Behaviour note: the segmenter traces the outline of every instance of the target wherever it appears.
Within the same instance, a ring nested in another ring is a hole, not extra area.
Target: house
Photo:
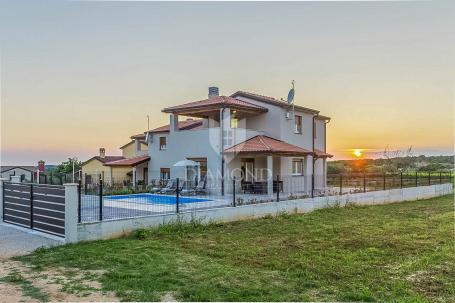
[[[148,163],[149,159],[148,152],[148,145],[144,142],[145,134],[140,134],[138,135],[131,136],[131,141],[120,147],[122,154],[121,156],[106,156],[104,148],[100,148],[98,157],[97,155],[84,162],[81,169],[83,184],[97,183],[100,178],[107,184],[113,185],[116,184],[143,184],[147,183],[148,175]]]
[[[200,180],[206,178],[212,191],[219,191],[223,194],[233,177],[245,183],[260,183],[264,185],[264,193],[272,194],[274,190],[274,180],[277,175],[287,184],[299,182],[308,190],[326,188],[326,159],[332,156],[326,152],[326,128],[330,118],[322,115],[316,110],[282,101],[271,97],[240,91],[228,96],[220,96],[218,88],[210,87],[207,99],[187,103],[163,109],[162,112],[169,114],[170,124],[148,132],[147,140],[150,159],[149,166],[149,183],[154,179],[177,178],[189,179],[194,177]],[[196,177],[193,169],[172,166],[177,162],[184,159],[193,160],[199,164]],[[180,116],[189,117],[196,120],[179,120]]]
[[[7,180],[11,180],[11,176],[20,176],[22,182],[35,182],[37,179],[37,174],[38,168],[34,166],[1,166],[0,169],[0,174],[1,178],[6,178]]]
[[[46,169],[45,162],[42,160],[38,161],[38,166],[0,166],[0,177],[10,180],[12,176],[20,176],[21,182],[37,182],[40,174],[44,174]]]

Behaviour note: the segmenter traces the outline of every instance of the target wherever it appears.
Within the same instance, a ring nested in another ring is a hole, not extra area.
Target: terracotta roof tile
[[[150,158],[149,156],[145,155],[141,156],[139,156],[131,158],[128,158],[110,162],[104,163],[105,166],[135,166],[141,163],[148,161]]]
[[[199,119],[195,120],[191,120],[179,121],[179,130],[193,130],[202,128],[203,120]],[[152,133],[169,132],[170,130],[170,126],[169,124],[151,130],[148,132]]]
[[[259,135],[240,143],[225,150],[225,152],[230,153],[261,153],[280,154],[299,155],[303,155],[312,154],[312,152],[308,150],[302,148],[267,136]]]
[[[218,106],[227,106],[236,107],[258,111],[266,112],[268,110],[261,106],[253,104],[252,103],[236,99],[232,97],[222,96],[217,96],[212,98],[191,102],[176,106],[166,108],[162,110],[163,112],[170,113],[181,110],[189,110],[203,107]]]
[[[243,91],[238,91],[231,95],[231,97],[235,98],[240,96],[271,104],[286,108],[290,107],[290,105],[285,101],[280,100],[272,97],[262,95]],[[319,111],[305,107],[301,106],[295,104],[294,107],[295,109],[299,110],[313,114],[315,114],[319,113]]]

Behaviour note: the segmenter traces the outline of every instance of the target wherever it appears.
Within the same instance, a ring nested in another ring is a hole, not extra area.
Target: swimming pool
[[[174,196],[145,193],[141,194],[118,195],[110,196],[104,196],[104,199],[113,201],[137,203],[156,204],[176,204],[176,197]],[[211,201],[211,200],[203,198],[187,197],[179,197],[179,204],[185,204]]]

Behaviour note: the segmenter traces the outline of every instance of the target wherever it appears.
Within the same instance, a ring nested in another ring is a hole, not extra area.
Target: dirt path
[[[0,259],[0,302],[4,303],[15,302],[39,302],[43,301],[74,302],[116,302],[120,300],[112,293],[101,291],[101,285],[97,280],[104,273],[99,271],[83,271],[75,269],[51,268],[38,272],[31,269],[20,262],[9,259]]]
[[[55,268],[48,268],[40,272],[34,271],[20,262],[9,259],[14,256],[26,254],[40,247],[59,245],[63,242],[45,236],[39,233],[25,230],[4,224],[0,224],[0,303],[19,302],[39,302],[43,301],[76,302],[106,302],[119,301],[113,293],[108,293],[101,290],[101,285],[97,281],[103,273],[98,271],[82,271],[77,269]]]

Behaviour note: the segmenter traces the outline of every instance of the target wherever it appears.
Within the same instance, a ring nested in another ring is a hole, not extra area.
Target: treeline
[[[390,158],[370,159],[341,160],[335,161],[329,161],[327,164],[327,173],[332,174],[352,172],[357,172],[376,173],[380,172],[395,173],[400,171],[407,172],[413,171],[420,172],[446,172],[453,171],[454,167],[454,156],[427,156],[422,155],[418,156],[411,156]]]

